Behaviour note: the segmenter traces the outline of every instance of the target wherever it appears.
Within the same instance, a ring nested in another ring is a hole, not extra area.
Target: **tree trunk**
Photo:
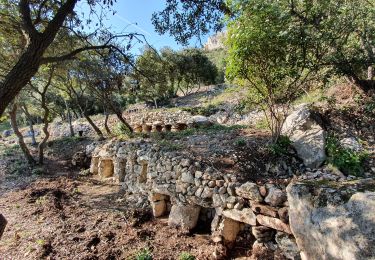
[[[159,108],[158,107],[157,100],[158,99],[154,98],[154,101],[155,109]]]
[[[65,102],[65,103],[67,111],[67,117],[69,125],[70,132],[70,136],[73,137],[75,136],[74,129],[72,125],[72,119],[70,109],[66,101]]]
[[[9,114],[12,128],[18,139],[18,141],[19,145],[29,164],[33,165],[34,163],[35,165],[35,161],[30,152],[26,144],[25,144],[23,136],[18,127],[17,122],[16,116],[18,107],[16,103],[13,103],[13,105]]]
[[[135,131],[132,128],[123,117],[121,112],[116,111],[115,113],[117,117],[120,121],[122,123],[129,129],[130,133],[132,133]]]
[[[50,134],[48,130],[48,126],[49,124],[48,120],[49,116],[49,109],[46,104],[46,95],[45,91],[41,96],[41,105],[44,111],[43,120],[44,124],[43,127],[43,131],[44,135],[45,135],[43,139],[39,144],[38,148],[39,160],[39,164],[41,164],[41,166],[44,162],[44,149],[49,138]]]
[[[104,140],[104,136],[102,132],[96,125],[89,116],[86,112],[82,112],[83,115],[88,122],[92,127],[98,136],[99,138],[99,140]]]
[[[55,37],[68,15],[73,12],[74,7],[78,0],[67,0],[59,9],[51,21],[46,26],[44,33],[37,32],[35,28],[29,28],[28,35],[30,42],[23,53],[20,57],[17,62],[5,76],[3,81],[0,84],[0,116],[3,114],[6,108],[37,72],[41,63],[44,53],[53,41]],[[20,5],[21,13],[26,12],[25,6]],[[23,22],[27,24],[28,20]],[[26,6],[29,5],[27,0]],[[24,21],[26,19],[22,17]]]
[[[31,136],[32,141],[32,145],[36,145],[35,131],[34,130],[33,125],[33,121],[31,116],[28,110],[26,105],[23,105],[23,111],[25,114],[28,120]]]
[[[374,67],[373,66],[369,66],[368,69],[368,77],[367,78],[368,80],[372,80],[374,76]]]
[[[112,134],[108,125],[109,114],[107,113],[106,112],[105,117],[104,126],[106,131],[108,135],[111,135]]]
[[[1,213],[0,216],[0,240],[4,232],[5,228],[7,224],[7,222],[5,218]]]

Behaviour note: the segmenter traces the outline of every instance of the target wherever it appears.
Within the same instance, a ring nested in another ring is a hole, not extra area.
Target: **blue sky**
[[[167,46],[177,49],[184,48],[175,42],[173,38],[168,35],[159,35],[155,30],[151,20],[152,15],[154,12],[163,10],[165,6],[165,1],[161,0],[117,0],[113,8],[116,12],[116,15],[109,14],[104,24],[111,27],[111,31],[119,33],[128,32],[135,32],[144,34],[149,44],[158,49]],[[194,47],[196,46],[200,47],[198,41],[195,39],[191,41],[190,46]],[[138,52],[142,45],[137,45],[133,51]],[[203,43],[207,40],[207,35],[202,40]]]

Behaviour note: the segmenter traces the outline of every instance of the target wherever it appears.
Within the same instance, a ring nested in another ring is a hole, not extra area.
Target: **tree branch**
[[[25,33],[32,39],[37,37],[39,33],[38,32],[35,28],[32,22],[31,16],[31,12],[28,0],[21,0],[19,4],[19,10],[21,15],[22,21],[22,26],[25,31],[24,33]]]

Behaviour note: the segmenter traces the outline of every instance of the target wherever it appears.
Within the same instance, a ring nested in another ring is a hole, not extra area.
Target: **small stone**
[[[195,196],[200,197],[201,197],[201,195],[203,191],[203,187],[200,187],[196,190],[195,195]]]
[[[208,187],[205,187],[200,197],[203,198],[211,198],[213,195],[213,189]]]
[[[191,163],[190,159],[182,159],[180,163],[181,166],[185,167],[189,167],[191,164]]]
[[[195,184],[194,176],[189,172],[185,171],[187,172],[182,172],[181,179],[182,182],[188,183]]]
[[[200,179],[203,175],[204,174],[200,171],[196,171],[195,174],[195,178]]]
[[[265,199],[264,201],[272,206],[279,206],[283,204],[287,199],[287,197],[286,192],[284,192],[281,190],[275,187],[272,187],[268,189],[268,194]]]
[[[210,188],[214,188],[216,186],[216,182],[214,181],[210,181],[209,180],[208,185]]]
[[[216,180],[216,186],[221,187],[223,187],[225,182],[224,180]]]
[[[236,203],[237,200],[236,197],[232,196],[230,196],[226,199],[226,203],[232,203],[232,204]]]
[[[267,193],[267,190],[265,186],[261,186],[259,187],[259,191],[261,195],[261,196],[266,197]]]
[[[241,202],[237,203],[236,203],[234,207],[234,209],[241,210],[243,207],[243,203],[239,203]]]
[[[227,189],[225,187],[221,187],[220,189],[219,187],[219,194],[223,194],[226,193]]]
[[[227,203],[226,206],[228,209],[233,209],[234,208],[234,204],[232,203]]]

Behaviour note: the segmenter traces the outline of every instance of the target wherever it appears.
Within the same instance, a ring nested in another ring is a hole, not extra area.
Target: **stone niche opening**
[[[170,196],[158,193],[151,193],[149,197],[149,201],[150,200],[153,213],[154,218],[155,217],[159,217],[168,216],[171,210],[171,203]]]
[[[112,177],[114,174],[114,164],[112,159],[110,158],[100,158],[98,166],[98,172],[100,177],[107,178]]]
[[[150,124],[143,124],[142,127],[142,132],[146,133],[150,133],[152,130],[152,125]]]
[[[164,124],[162,131],[167,132],[171,132],[172,126],[173,125],[167,124],[165,126]]]
[[[200,211],[198,221],[196,226],[192,231],[193,233],[202,234],[211,234],[211,226],[212,222],[214,219],[216,212],[214,208],[204,208],[202,207]]]

